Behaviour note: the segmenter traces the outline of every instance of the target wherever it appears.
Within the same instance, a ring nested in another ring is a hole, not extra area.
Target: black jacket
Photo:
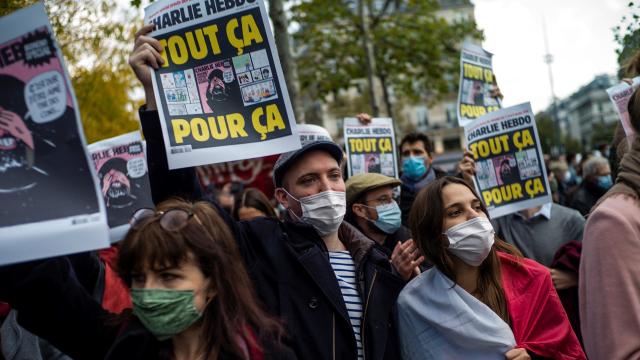
[[[47,260],[0,267],[0,301],[6,302],[18,311],[18,323],[34,334],[49,341],[54,346],[75,360],[95,360],[99,359],[114,360],[132,359],[139,360],[152,360],[170,358],[170,342],[160,342],[132,315],[127,318],[118,318],[104,310],[80,285],[69,261],[65,256]],[[267,341],[262,341],[266,359],[291,360],[295,358],[291,351],[281,347],[274,351],[276,345]],[[222,354],[219,359],[235,359],[228,355]]]
[[[588,215],[592,207],[596,204],[600,197],[606,193],[606,191],[599,188],[595,185],[591,185],[585,180],[577,189],[572,196],[569,206],[570,207],[577,210],[584,216]]]
[[[328,257],[328,253],[324,242],[311,226],[288,220],[282,222],[268,218],[259,218],[251,221],[235,223],[226,213],[218,211],[232,228],[251,278],[259,296],[270,313],[283,319],[289,339],[284,342],[293,349],[299,359],[357,359],[356,341],[340,289]],[[404,283],[392,267],[386,254],[374,246],[374,242],[344,221],[338,235],[354,259],[363,306],[362,339],[366,359],[399,359],[399,352],[395,315],[395,302]],[[141,111],[141,118],[147,145],[150,178],[154,201],[158,202],[175,195],[172,190],[180,188],[181,183],[174,183],[171,179],[179,179],[184,184],[196,184],[189,176],[195,177],[194,169],[167,170],[157,112]]]

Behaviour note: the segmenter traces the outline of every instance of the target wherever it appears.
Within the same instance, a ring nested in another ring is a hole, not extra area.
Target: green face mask
[[[202,314],[195,308],[194,301],[194,291],[188,290],[148,289],[131,289],[131,297],[133,305],[133,313],[154,336],[161,341],[167,340],[173,336],[182,332],[188,328],[201,318]]]

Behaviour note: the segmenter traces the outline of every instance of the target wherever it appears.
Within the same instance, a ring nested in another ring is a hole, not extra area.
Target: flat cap
[[[396,187],[401,185],[403,183],[398,179],[376,173],[364,173],[351,176],[346,183],[346,201],[348,206],[349,206],[364,193],[381,187],[388,186]]]

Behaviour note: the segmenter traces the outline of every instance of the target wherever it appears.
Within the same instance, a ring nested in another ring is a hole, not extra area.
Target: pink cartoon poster
[[[86,150],[75,99],[58,46],[53,36],[43,4],[39,3],[0,19],[0,264],[89,250],[108,246],[104,207],[99,197]]]
[[[153,208],[147,166],[143,143],[139,132],[136,131],[88,145],[89,150],[97,173],[97,180],[106,208],[111,240],[113,242],[122,240],[129,228],[128,224],[133,213],[140,208]]]

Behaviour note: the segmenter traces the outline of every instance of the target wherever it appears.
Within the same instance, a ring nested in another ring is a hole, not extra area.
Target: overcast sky
[[[493,67],[504,96],[504,106],[514,105],[522,102],[530,101],[535,112],[544,109],[550,104],[551,96],[547,67],[543,60],[545,52],[542,22],[545,18],[549,48],[554,57],[553,70],[556,96],[564,98],[592,80],[596,75],[604,73],[615,74],[617,67],[615,50],[617,46],[613,39],[612,28],[620,23],[621,17],[628,11],[626,7],[628,0],[472,0],[475,4],[476,21],[485,34],[484,48],[494,54]]]

